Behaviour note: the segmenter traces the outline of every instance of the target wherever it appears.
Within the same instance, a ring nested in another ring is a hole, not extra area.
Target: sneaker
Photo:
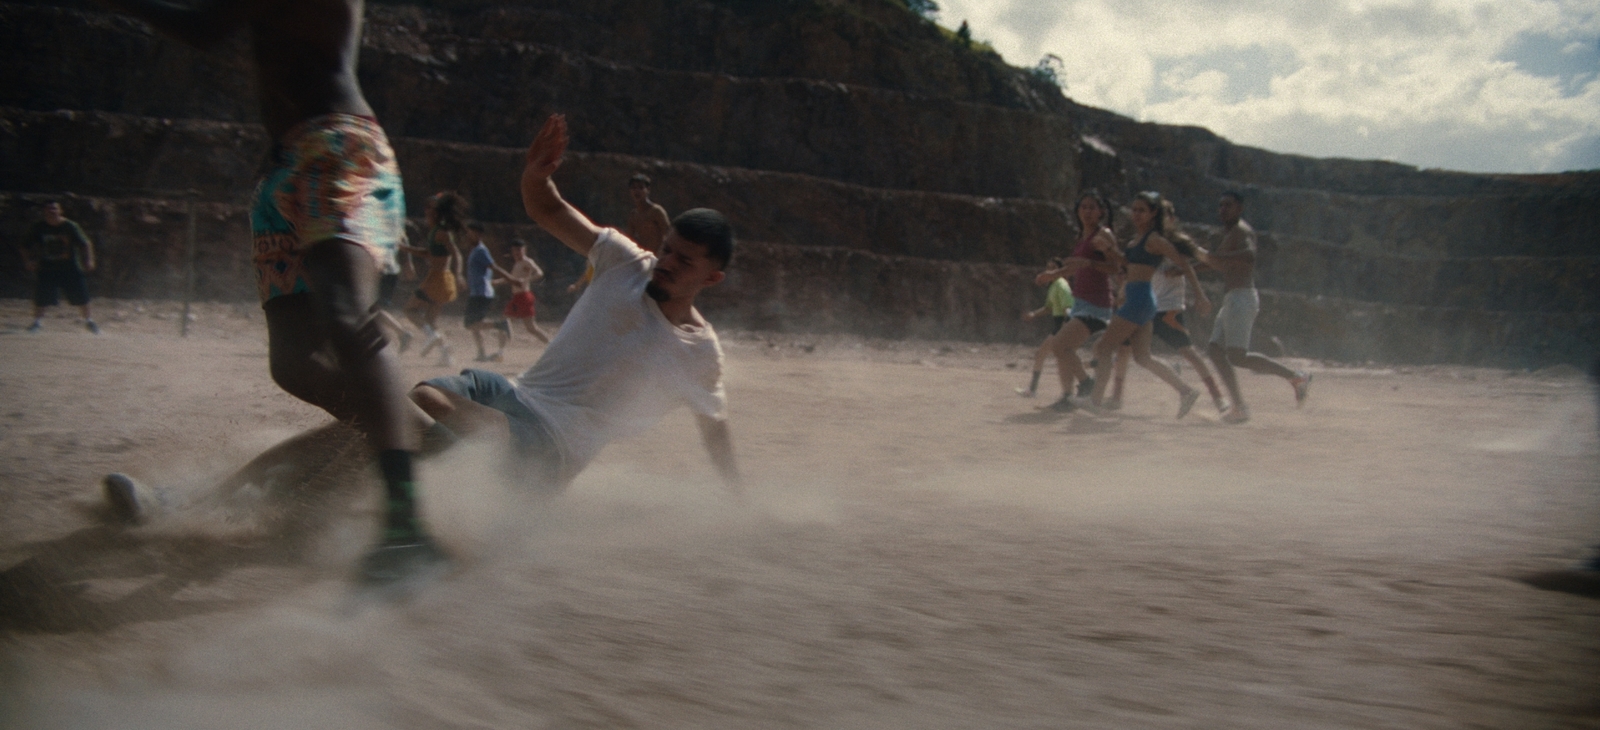
[[[31,325],[26,328],[26,331],[30,333],[36,333],[41,331],[42,327],[42,323],[39,321],[34,321]]]
[[[1063,413],[1073,411],[1077,405],[1073,402],[1073,398],[1068,394],[1063,394],[1058,400],[1048,406],[1050,410]]]
[[[119,473],[107,474],[102,481],[102,490],[106,503],[114,517],[121,522],[129,524],[141,524],[147,521],[165,506],[164,495],[159,491],[142,484],[125,474]]]
[[[498,352],[488,356],[486,361],[493,362],[503,362],[503,353]]]
[[[413,335],[409,332],[401,330],[399,334],[398,353],[404,353],[408,349],[413,339]]]
[[[1248,409],[1242,406],[1235,406],[1221,417],[1222,422],[1229,424],[1241,424],[1247,422],[1250,417]]]
[[[88,332],[94,335],[100,335],[101,331],[97,324],[92,320],[85,320],[85,326]]]
[[[1080,398],[1088,397],[1092,394],[1095,385],[1095,381],[1093,377],[1087,377],[1078,384],[1076,395]]]
[[[1183,394],[1180,398],[1180,406],[1176,418],[1181,419],[1189,413],[1200,397],[1200,391],[1191,389]]]
[[[1303,406],[1309,394],[1309,388],[1313,377],[1311,373],[1303,373],[1290,382],[1294,389],[1297,407]]]
[[[422,577],[445,566],[449,558],[426,536],[419,535],[413,538],[402,540],[386,540],[362,559],[358,574],[359,581],[370,586],[388,586],[411,578]]]
[[[1026,398],[1031,398],[1036,397],[1036,391],[1031,389],[1020,387],[1016,387],[1015,392],[1020,396]]]
[[[1230,404],[1227,399],[1219,396],[1219,397],[1214,398],[1214,404],[1219,414],[1225,414],[1230,408]]]

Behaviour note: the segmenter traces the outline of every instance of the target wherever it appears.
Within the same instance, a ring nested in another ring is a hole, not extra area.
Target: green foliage
[[[1034,77],[1043,82],[1065,89],[1066,85],[1064,62],[1058,55],[1047,53],[1035,66],[1026,70]]]
[[[913,12],[927,20],[935,20],[940,9],[935,0],[904,0],[907,7]]]

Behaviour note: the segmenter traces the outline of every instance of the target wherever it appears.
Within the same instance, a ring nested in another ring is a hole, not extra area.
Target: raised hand
[[[546,121],[530,145],[526,155],[523,176],[524,184],[546,180],[551,177],[559,166],[569,141],[567,126],[564,114],[552,114]]]

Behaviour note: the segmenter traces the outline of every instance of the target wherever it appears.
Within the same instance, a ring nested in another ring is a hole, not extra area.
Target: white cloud
[[[1070,97],[1152,122],[1202,125],[1238,143],[1309,155],[1391,159],[1421,166],[1480,171],[1529,172],[1600,166],[1600,14],[1590,3],[1573,0],[1352,0],[1286,3],[1263,0],[942,0],[944,23],[953,26],[967,18],[977,38],[990,42],[1013,64],[1030,66],[1047,52],[1061,56]]]

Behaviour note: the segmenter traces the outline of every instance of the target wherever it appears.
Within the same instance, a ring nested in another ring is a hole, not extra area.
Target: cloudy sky
[[[1600,2],[1585,0],[939,0],[941,24],[953,28],[967,19],[976,39],[989,42],[1013,65],[1032,66],[1048,53],[1062,58],[1068,96],[1142,120],[1202,125],[1238,143],[1313,156],[1389,159],[1423,167],[1471,171],[1536,172],[1600,168]]]

